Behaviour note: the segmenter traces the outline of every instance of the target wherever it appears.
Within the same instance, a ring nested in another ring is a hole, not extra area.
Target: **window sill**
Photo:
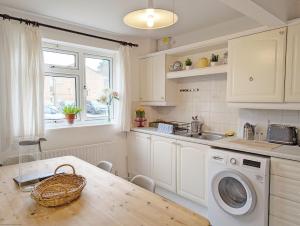
[[[101,120],[94,120],[92,121],[75,121],[74,124],[71,125],[66,122],[56,123],[46,123],[45,125],[45,129],[48,130],[65,129],[73,128],[88,127],[105,126],[113,125],[117,124],[113,121],[110,122]]]

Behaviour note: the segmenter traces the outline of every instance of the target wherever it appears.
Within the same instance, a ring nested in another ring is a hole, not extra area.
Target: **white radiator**
[[[81,146],[69,147],[61,149],[57,149],[53,150],[45,151],[42,152],[42,159],[52,158],[56,157],[67,156],[74,156],[86,161],[90,163],[95,165],[100,162],[103,158],[103,152],[104,148],[108,145],[112,145],[114,143],[112,142],[103,142],[103,143],[88,145]]]

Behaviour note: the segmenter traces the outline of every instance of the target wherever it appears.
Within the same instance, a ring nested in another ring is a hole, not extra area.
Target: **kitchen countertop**
[[[166,134],[159,132],[158,133],[156,128],[145,127],[143,128],[131,128],[132,131],[155,135],[178,140],[202,144],[207,145],[214,147],[234,150],[237,151],[250,153],[255,154],[286,159],[297,161],[300,161],[300,147],[298,146],[281,145],[281,146],[271,149],[261,147],[239,144],[233,142],[238,140],[238,137],[232,137],[226,138],[219,140],[214,141],[206,140],[195,138],[171,134]]]

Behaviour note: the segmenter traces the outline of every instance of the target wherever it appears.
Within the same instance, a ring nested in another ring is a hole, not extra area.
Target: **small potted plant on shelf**
[[[190,58],[187,58],[185,62],[185,63],[186,68],[185,66],[186,70],[188,70],[192,69],[192,62]]]
[[[136,126],[139,127],[143,127],[146,125],[144,125],[147,120],[145,118],[145,110],[141,107],[140,107],[136,109],[136,120],[135,118]]]
[[[67,105],[63,107],[63,112],[65,116],[65,117],[70,125],[72,125],[73,124],[77,114],[81,112],[81,109],[78,107],[74,105]]]
[[[219,65],[218,64],[219,55],[212,54],[211,59],[210,65],[213,66]]]
[[[105,93],[98,99],[98,103],[99,102],[106,105],[107,107],[107,112],[108,122],[112,121],[111,120],[111,107],[113,103],[114,100],[119,100],[119,93],[116,91],[111,90],[113,89],[104,89],[103,93]]]

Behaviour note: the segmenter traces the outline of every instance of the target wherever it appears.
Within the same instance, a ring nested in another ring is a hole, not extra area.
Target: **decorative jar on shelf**
[[[197,64],[197,67],[200,68],[204,68],[209,66],[209,60],[205,57],[201,57],[203,58],[200,58]]]

